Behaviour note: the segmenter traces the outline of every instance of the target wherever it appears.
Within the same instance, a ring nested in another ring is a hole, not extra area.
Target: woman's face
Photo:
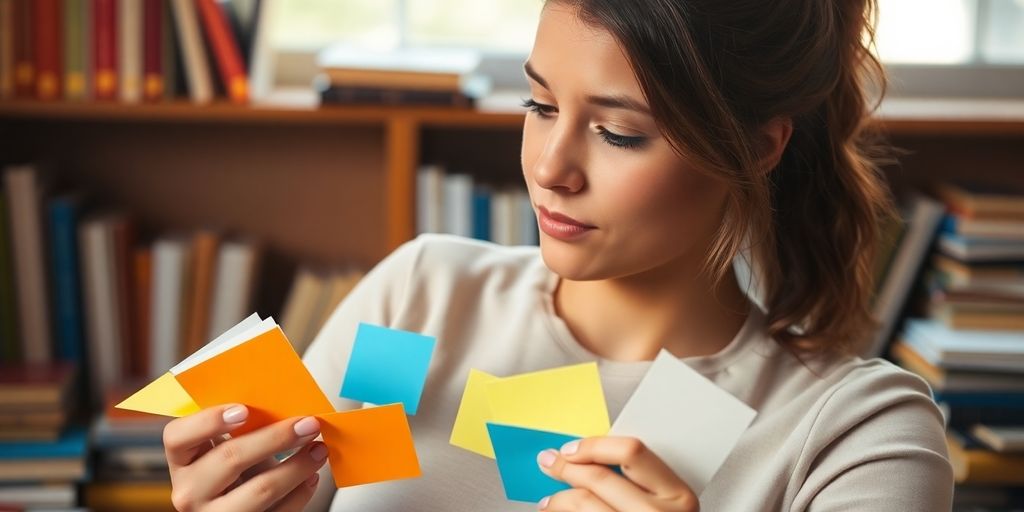
[[[657,127],[623,50],[609,32],[583,24],[570,8],[552,1],[544,8],[531,55],[525,65],[534,103],[524,125],[521,159],[525,178],[541,227],[540,246],[547,267],[568,280],[590,280],[620,278],[671,265],[687,268],[700,262],[720,221],[728,190],[725,184],[700,173],[676,154]]]

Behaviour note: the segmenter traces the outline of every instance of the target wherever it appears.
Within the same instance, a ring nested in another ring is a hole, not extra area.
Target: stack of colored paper
[[[501,378],[476,370],[470,372],[450,440],[451,444],[496,460],[507,499],[533,502],[570,487],[543,474],[535,459],[542,450],[559,448],[567,442],[584,437],[611,435],[639,438],[699,495],[756,415],[753,410],[663,350],[611,428],[596,363],[587,363]]]
[[[420,476],[420,470],[405,412],[410,406],[414,412],[420,394],[407,392],[399,399],[378,401],[381,406],[337,413],[308,371],[273,318],[262,320],[255,314],[241,322],[174,367],[167,373],[117,406],[121,408],[156,414],[179,417],[216,405],[238,403],[246,405],[250,412],[246,423],[231,433],[236,436],[287,418],[299,416],[315,416],[319,420],[335,483],[339,487]],[[388,342],[416,337],[420,353],[426,352],[426,359],[421,361],[424,376],[434,342],[433,338],[362,324],[359,329],[348,373],[359,376],[361,364],[365,363],[362,347],[378,348]],[[376,343],[359,338],[365,334],[382,342]]]

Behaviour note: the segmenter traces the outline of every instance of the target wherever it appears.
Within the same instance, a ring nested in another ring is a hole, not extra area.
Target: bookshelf
[[[165,230],[215,226],[257,237],[267,243],[266,274],[256,306],[276,312],[286,292],[293,259],[371,265],[414,234],[415,170],[421,162],[442,162],[449,168],[486,174],[482,178],[498,183],[512,183],[520,179],[519,149],[523,117],[521,113],[421,107],[334,107],[242,106],[225,103],[199,105],[183,102],[145,104],[0,101],[0,163],[35,160],[51,166],[58,184],[92,191],[100,203],[118,205],[137,214],[142,224]],[[970,176],[997,182],[1024,182],[1024,111],[1016,101],[1001,105],[930,101],[922,104],[893,102],[874,122],[889,134],[893,143],[912,152],[886,171],[895,190],[926,187],[932,181],[957,176]]]

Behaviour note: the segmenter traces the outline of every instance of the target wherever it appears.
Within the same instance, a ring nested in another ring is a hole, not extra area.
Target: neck
[[[582,345],[602,358],[620,361],[653,360],[662,347],[678,357],[704,356],[718,352],[732,341],[742,326],[749,312],[750,302],[740,288],[732,272],[715,286],[708,277],[694,271],[666,265],[641,274],[599,281],[573,281],[560,279],[554,298],[556,311]]]

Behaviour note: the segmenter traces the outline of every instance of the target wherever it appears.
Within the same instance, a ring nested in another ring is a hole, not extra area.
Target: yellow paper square
[[[154,414],[175,417],[181,417],[200,411],[199,407],[172,374],[168,372],[160,377],[117,405],[116,408]]]
[[[584,363],[497,379],[484,385],[491,412],[492,421],[522,427],[586,437],[606,435],[610,427],[607,408],[596,363]]]
[[[485,385],[499,378],[475,369],[471,369],[452,431],[450,440],[450,444],[457,446],[492,459],[495,457],[485,422],[492,421],[491,412],[486,393]]]

